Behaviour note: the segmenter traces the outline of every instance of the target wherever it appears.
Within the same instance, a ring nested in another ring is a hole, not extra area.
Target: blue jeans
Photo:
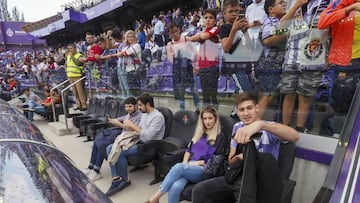
[[[160,191],[163,193],[169,192],[168,197],[168,202],[171,203],[175,203],[179,202],[181,193],[188,181],[195,183],[199,182],[203,180],[203,167],[199,166],[195,166],[181,163],[177,163],[175,166],[174,165],[166,176],[163,182],[160,187]]]
[[[194,105],[196,109],[199,109],[199,103],[200,99],[199,98],[199,94],[197,84],[196,80],[197,82],[198,78],[197,77],[194,73],[193,77],[194,75],[194,84],[192,88],[193,99]],[[178,99],[180,109],[183,110],[185,110],[185,99]]]
[[[44,107],[37,103],[31,100],[28,101],[29,108],[34,109],[35,109],[36,112],[37,108],[39,110],[40,108],[44,108]],[[33,121],[33,119],[34,113],[31,111],[29,111],[27,115],[28,119],[28,120]],[[40,112],[42,111],[37,111]]]
[[[129,179],[128,178],[128,167],[127,156],[130,155],[138,154],[138,147],[139,146],[135,145],[126,150],[122,150],[119,158],[116,164],[115,165],[111,165],[110,163],[110,166],[112,177],[120,176],[121,177],[125,180]],[[109,144],[111,145],[107,146],[106,151],[108,155],[110,154],[113,144]]]
[[[34,108],[36,113],[37,112],[43,113],[47,111],[44,106],[38,105],[40,106],[37,106]]]
[[[91,167],[92,165],[94,169],[100,169],[102,165],[104,158],[100,152],[96,144],[94,142],[91,155],[90,164]]]
[[[121,98],[124,99],[128,98],[130,96],[128,84],[127,77],[127,73],[125,69],[124,69],[120,66],[118,66],[117,71],[118,78],[120,90],[121,90]]]

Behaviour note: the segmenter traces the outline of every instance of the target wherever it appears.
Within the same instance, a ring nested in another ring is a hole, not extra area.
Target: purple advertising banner
[[[346,186],[346,181],[348,176],[351,171],[351,163],[356,155],[354,153],[356,149],[357,140],[360,132],[360,111],[357,112],[357,117],[352,132],[347,149],[339,176],[330,202],[335,203],[342,202],[340,201],[342,197],[342,196],[345,191],[344,190]]]
[[[22,30],[21,26],[22,26],[28,23],[20,22],[0,22],[1,24],[1,35],[5,43],[8,44],[28,45],[31,45],[35,43],[33,42],[39,43],[44,45],[45,41],[38,40],[33,36],[29,34]]]
[[[86,10],[82,12],[80,11],[68,10],[64,11],[61,13],[62,17],[62,19],[58,20],[47,25],[47,27],[41,28],[37,30],[32,31],[31,34],[34,36],[39,37],[43,37],[49,35],[54,32],[65,28],[65,22],[71,20],[76,22],[83,23],[93,19],[111,11],[120,7],[121,7],[126,0],[106,0],[97,5]],[[0,41],[1,43],[1,38]]]
[[[84,11],[84,12],[86,15],[87,19],[81,19],[82,21],[80,22],[85,22],[95,18],[111,11],[117,8],[121,7],[126,0],[107,0],[89,9]]]

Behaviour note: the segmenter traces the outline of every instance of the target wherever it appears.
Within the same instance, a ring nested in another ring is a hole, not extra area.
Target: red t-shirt
[[[43,103],[48,104],[46,103],[51,103],[51,97],[47,97]]]
[[[218,61],[219,55],[218,57],[219,41],[219,36],[218,38],[219,29],[216,27],[210,27],[212,28],[207,28],[203,31],[207,33],[211,36],[210,37],[208,41],[207,39],[204,43],[200,44],[199,57],[199,67],[200,69],[207,68],[215,66],[218,66]]]
[[[101,47],[97,44],[93,45],[90,49],[88,53],[88,56],[87,61],[95,61],[100,62],[96,60],[95,56],[96,54],[101,55],[103,51]]]
[[[11,91],[12,90],[16,87],[17,83],[16,80],[13,80],[9,82],[9,87],[8,85],[7,91]]]

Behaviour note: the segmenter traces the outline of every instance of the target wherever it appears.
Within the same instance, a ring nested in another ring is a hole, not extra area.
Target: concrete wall
[[[295,161],[293,170],[290,179],[295,180],[296,182],[295,190],[293,196],[292,203],[308,203],[313,202],[316,195],[322,186],[328,171],[329,166],[306,160],[298,158],[296,158]]]

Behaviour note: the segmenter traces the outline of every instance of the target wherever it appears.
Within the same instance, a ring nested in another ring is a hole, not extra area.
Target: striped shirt
[[[307,11],[303,14],[301,8],[296,12],[294,19],[290,27],[290,36],[288,42],[287,51],[285,57],[284,64],[299,64],[305,68],[314,69],[320,69],[325,67],[325,62],[326,52],[328,44],[328,30],[320,30],[316,28],[319,20],[320,13],[326,8],[328,4],[328,0],[311,0],[307,5]]]
[[[258,139],[254,139],[254,141],[256,148],[259,152],[265,153],[269,153],[273,155],[277,161],[278,157],[280,144],[281,143],[278,137],[267,131],[263,130],[262,129],[262,134],[260,138]],[[232,136],[233,134],[234,136],[238,129],[244,127],[244,126],[243,122],[237,122],[233,127]],[[231,141],[231,147],[236,148],[238,143],[233,139]]]

